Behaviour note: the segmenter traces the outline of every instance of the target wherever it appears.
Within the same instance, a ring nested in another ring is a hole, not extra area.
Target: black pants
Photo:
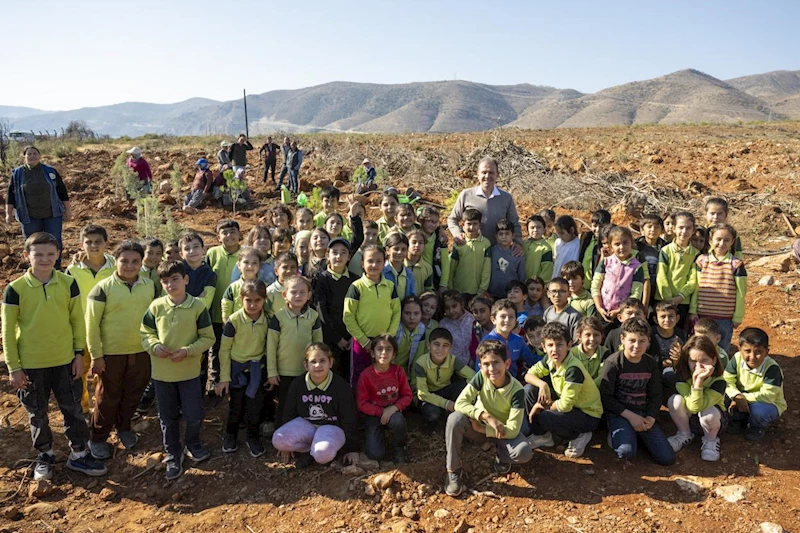
[[[263,178],[263,182],[266,183],[269,171],[271,170],[272,176],[272,182],[276,182],[275,181],[276,159],[266,159],[265,162],[265,166]]]
[[[259,439],[259,425],[261,408],[264,402],[264,392],[262,387],[259,387],[255,397],[251,398],[246,395],[246,388],[230,388],[229,410],[226,428],[226,432],[231,435],[238,436],[240,423],[243,419],[246,424],[247,439]]]
[[[404,450],[406,442],[406,422],[402,412],[398,412],[393,413],[385,427],[381,422],[381,416],[376,416],[362,415],[366,431],[366,436],[364,446],[365,453],[370,459],[377,460],[382,460],[385,455],[384,434],[387,429],[391,434],[394,454],[396,455]]]
[[[65,433],[74,451],[84,451],[89,437],[89,429],[82,412],[81,401],[83,386],[80,376],[76,381],[72,376],[72,363],[59,366],[39,369],[26,369],[28,384],[26,389],[17,392],[19,398],[28,413],[33,446],[40,452],[51,451],[53,436],[49,424],[48,410],[51,391],[55,397],[64,420]]]
[[[201,377],[205,379],[207,375],[208,383],[215,384],[219,382],[220,370],[220,366],[219,353],[223,328],[222,323],[212,323],[215,339],[214,345],[209,351],[203,354],[203,359],[201,363]]]
[[[280,187],[283,183],[284,177],[289,173],[289,169],[287,166],[283,166],[280,173],[278,180],[278,186]]]

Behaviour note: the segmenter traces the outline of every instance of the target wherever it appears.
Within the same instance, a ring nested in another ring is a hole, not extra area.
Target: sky
[[[569,2],[522,0],[287,1],[119,0],[55,1],[29,0],[25,2],[3,2],[3,47],[0,104],[62,110],[132,101],[170,103],[200,96],[222,101],[239,98],[244,87],[251,95],[279,89],[294,89],[336,81],[396,83],[458,79],[494,84],[528,83],[592,92],[627,82],[652,78],[690,67],[723,79],[778,70],[799,70],[800,1],[595,1],[573,0]]]

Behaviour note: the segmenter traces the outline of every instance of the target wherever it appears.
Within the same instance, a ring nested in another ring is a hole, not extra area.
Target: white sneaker
[[[592,432],[586,432],[580,434],[577,438],[570,441],[564,453],[565,456],[572,458],[577,458],[582,456],[586,447],[591,440],[592,436]]]
[[[554,442],[551,432],[546,433],[541,435],[536,435],[532,434],[527,439],[527,441],[533,450],[540,447],[550,447],[554,446]]]
[[[694,435],[690,432],[686,433],[679,432],[667,439],[673,450],[673,451],[678,452],[685,446],[691,443],[694,439]]]
[[[701,459],[705,461],[715,462],[720,460],[720,440],[718,437],[713,440],[708,440],[705,438],[702,439],[701,452]]]

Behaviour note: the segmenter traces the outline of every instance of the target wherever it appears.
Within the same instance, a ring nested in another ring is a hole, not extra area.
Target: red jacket
[[[357,385],[356,395],[358,411],[371,416],[381,416],[385,407],[394,405],[401,411],[405,410],[410,404],[412,400],[412,392],[404,371],[400,366],[392,364],[387,372],[377,372],[373,365],[364,370],[360,376]]]
[[[134,161],[133,157],[128,159],[127,166],[133,170],[133,172],[137,173],[140,180],[149,183],[152,179],[152,173],[149,165],[143,157],[140,157]]]

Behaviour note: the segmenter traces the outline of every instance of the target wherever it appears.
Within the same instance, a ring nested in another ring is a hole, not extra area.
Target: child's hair
[[[410,243],[411,238],[415,236],[421,238],[425,243],[427,240],[427,238],[422,230],[418,228],[416,228],[407,232],[405,235]],[[408,204],[403,204],[406,205]]]
[[[484,357],[488,355],[495,356],[505,362],[508,358],[506,347],[502,342],[494,340],[488,340],[481,342],[477,349],[476,357],[479,362]]]
[[[171,240],[173,241],[169,241],[164,248],[165,250],[168,248],[180,248],[179,240]]]
[[[613,226],[608,233],[608,240],[610,241],[616,237],[627,238],[630,243],[633,244],[633,237],[631,231],[627,227],[621,226]]]
[[[160,247],[163,251],[164,247],[163,243],[160,239],[154,238],[146,238],[141,241],[142,246],[146,249],[151,249],[155,247]]]
[[[240,232],[240,227],[237,221],[233,219],[223,219],[218,222],[216,226],[216,233],[218,233],[224,229],[234,229]]]
[[[436,301],[436,310],[435,310],[432,319],[438,319],[440,315],[441,305],[439,294],[433,291],[427,291],[422,293],[419,297],[420,302],[421,306],[426,300],[432,299]]]
[[[114,250],[112,255],[118,260],[122,253],[128,251],[132,251],[138,253],[143,259],[145,252],[144,248],[139,242],[132,240],[125,240],[118,244]]]
[[[616,226],[612,224],[609,224],[602,227],[601,228],[599,234],[600,232],[600,241],[608,241],[609,239],[609,235],[610,233]]]
[[[547,283],[547,287],[548,289],[552,286],[556,285],[563,286],[567,286],[568,288],[568,280],[562,277],[554,277]]]
[[[534,276],[527,279],[525,282],[526,287],[530,285],[531,283],[535,283],[539,285],[544,289],[545,285],[544,281],[539,277],[538,276]]]
[[[668,220],[670,220],[674,223],[676,215],[672,212],[666,211],[668,212],[665,212],[662,218],[662,223]]]
[[[592,212],[590,222],[593,225],[597,225],[601,226],[606,225],[611,223],[611,216],[610,212],[604,209],[600,209]]]
[[[243,281],[240,291],[240,298],[242,299],[249,294],[255,293],[262,298],[266,299],[267,295],[267,287],[264,281],[260,279],[253,280]]]
[[[314,212],[310,209],[306,207],[303,207],[296,210],[295,216],[299,219],[301,215],[309,214],[312,218],[314,216]]]
[[[292,235],[291,231],[287,228],[277,228],[273,231],[272,238],[272,243],[279,242],[292,242]],[[327,234],[325,230],[320,228],[316,228],[315,231],[323,231]]]
[[[277,204],[268,210],[269,220],[271,222],[273,216],[281,213],[286,214],[288,222],[291,225],[293,222],[293,214],[290,208],[283,204]]]
[[[320,199],[326,198],[331,199],[338,201],[341,195],[340,190],[336,187],[331,186],[329,187],[324,187],[320,193]]]
[[[409,243],[408,239],[405,234],[399,231],[394,231],[387,236],[384,242],[385,249],[393,248],[398,245],[403,244],[408,248]]]
[[[664,300],[658,302],[655,306],[656,313],[660,311],[673,311],[676,313],[679,311],[677,305],[668,300]]]
[[[543,328],[541,336],[543,340],[565,341],[568,345],[571,339],[567,326],[558,322],[548,322]]]
[[[312,353],[316,351],[320,351],[324,353],[328,359],[334,359],[330,348],[326,344],[319,342],[311,343],[306,349],[304,355],[304,360],[308,360]]]
[[[605,326],[603,321],[600,317],[596,316],[586,316],[581,319],[578,323],[576,327],[576,336],[580,336],[584,330],[589,329],[600,332],[602,334],[605,330]],[[530,317],[526,323],[526,329],[527,329],[530,319]]]
[[[367,220],[364,224],[363,226],[364,230],[370,229],[371,230],[378,230],[379,228],[377,222],[373,220]]]
[[[579,235],[578,234],[578,229],[575,221],[572,216],[566,215],[562,215],[557,218],[554,223],[554,227],[562,231],[566,231],[575,236]]]
[[[263,259],[259,251],[254,247],[250,245],[241,247],[237,254],[237,262],[240,261],[246,257],[250,256],[254,256],[258,258],[261,262]]]
[[[461,219],[464,222],[476,221],[480,223],[483,217],[482,213],[478,210],[473,208],[469,208],[464,210]]]
[[[711,197],[706,200],[704,207],[704,210],[707,211],[710,206],[714,206],[722,208],[727,216],[729,210],[729,206],[727,201],[720,197]]]
[[[696,226],[696,222],[695,218],[693,214],[687,211],[683,211],[676,213],[674,216],[676,223],[678,218],[683,218],[691,222],[693,226]]]
[[[651,332],[650,327],[646,321],[642,319],[633,317],[628,319],[622,324],[620,333],[624,336],[626,333],[630,333],[649,337]]]
[[[451,332],[445,328],[437,327],[430,333],[428,340],[428,344],[430,344],[434,341],[438,339],[444,339],[452,344],[453,340],[453,337]]]
[[[414,295],[411,295],[402,300],[401,305],[401,311],[405,309],[407,305],[417,305],[421,308],[421,299]]]
[[[514,229],[514,225],[506,219],[504,218],[498,221],[495,228],[495,235],[501,231],[510,231],[513,233]]]
[[[406,211],[411,214],[414,215],[414,205],[410,204],[401,203],[398,208],[398,214],[406,212]]]
[[[344,225],[344,220],[341,214],[340,214],[336,212],[330,212],[326,217],[324,222],[327,223],[329,220],[338,218],[340,223]]]
[[[158,268],[158,275],[160,280],[166,279],[170,277],[175,274],[179,274],[182,278],[183,277],[187,276],[186,270],[183,262],[173,261],[174,262],[162,263]]]
[[[440,218],[440,211],[434,206],[427,205],[423,206],[418,216],[418,220],[423,220],[431,218],[435,219],[438,222]]]
[[[541,317],[537,316],[529,316],[525,323],[525,330],[526,334],[531,333],[538,329],[543,328],[546,324],[545,320]]]
[[[640,226],[644,226],[647,223],[651,223],[655,225],[663,230],[663,220],[658,214],[654,213],[644,213],[640,218]]]
[[[698,319],[694,326],[694,333],[698,335],[706,335],[710,334],[717,335],[721,335],[721,330],[717,321],[711,318],[707,317],[702,318]]]
[[[646,313],[646,310],[642,301],[637,298],[629,297],[623,301],[619,308],[620,313],[626,310],[631,309],[636,309],[642,312],[642,313]]]
[[[545,223],[546,227],[546,221],[554,222],[556,218],[556,212],[552,209],[546,208],[539,211],[536,215],[542,218]]]
[[[312,289],[312,285],[309,279],[303,276],[299,275],[293,275],[286,279],[283,285],[284,286],[284,290],[288,290],[290,286],[293,286],[299,284],[304,284],[307,288],[310,294]]]
[[[693,335],[686,343],[683,347],[679,358],[675,368],[679,378],[684,381],[691,379],[692,375],[689,365],[689,356],[692,349],[698,350],[703,352],[711,358],[715,360],[715,369],[712,376],[716,377],[721,376],[724,370],[715,345],[708,337],[700,335]]]
[[[528,224],[529,224],[533,222],[540,224],[544,228],[546,227],[546,223],[543,217],[535,214],[528,217],[526,226]]]
[[[576,261],[569,261],[562,266],[560,274],[561,277],[567,280],[573,279],[578,277],[585,278],[585,270],[583,266],[580,262]]]
[[[85,226],[81,229],[79,237],[82,242],[87,235],[100,235],[104,241],[108,241],[108,237],[107,230],[102,226],[95,224],[90,224]]]
[[[502,310],[511,310],[513,314],[516,318],[516,307],[508,298],[503,298],[498,300],[492,305],[491,312],[491,316],[494,317]]]
[[[268,238],[271,245],[272,239],[270,232],[268,227],[264,225],[254,225],[248,232],[245,238],[245,244],[249,246],[254,246],[255,241],[264,236]]]
[[[445,291],[442,295],[442,302],[446,303],[449,300],[455,300],[464,305],[464,299],[463,295],[459,291],[452,289]]]
[[[183,245],[191,241],[196,240],[200,242],[201,246],[205,246],[202,237],[197,232],[189,230],[182,232],[178,241],[178,245],[181,250]]]
[[[519,288],[524,296],[527,297],[527,285],[523,282],[517,279],[513,279],[506,284],[505,288],[506,294],[507,294],[516,288]]]
[[[392,198],[393,200],[399,204],[399,200],[398,196],[396,192],[392,190],[386,190],[382,193],[381,200],[381,204],[385,198]]]
[[[707,243],[713,236],[717,231],[728,231],[732,237],[733,241],[735,241],[737,237],[738,233],[735,228],[731,225],[726,223],[720,223],[708,228],[706,239]]]
[[[362,262],[366,255],[370,252],[376,252],[380,253],[383,257],[385,262],[386,258],[386,252],[384,248],[379,245],[375,244],[369,244],[362,247]]]
[[[275,269],[280,266],[289,261],[293,262],[297,265],[299,265],[298,258],[294,253],[290,252],[284,252],[279,255],[275,260]]]
[[[51,244],[55,246],[60,253],[61,249],[61,246],[57,239],[51,234],[47,232],[36,232],[26,239],[24,246],[25,252],[30,252],[32,247],[35,245]]]
[[[379,335],[372,339],[370,352],[374,355],[375,350],[379,342],[384,341],[388,342],[391,346],[395,355],[397,355],[398,349],[398,344],[395,337],[387,333]]]
[[[755,347],[769,348],[769,336],[764,330],[754,327],[748,327],[741,332],[739,338],[739,345],[745,344],[745,343]]]
[[[703,238],[705,244],[703,248],[707,248],[709,237],[708,231],[704,227],[700,226],[695,226],[693,236],[698,235]],[[700,252],[704,251],[702,248]]]

